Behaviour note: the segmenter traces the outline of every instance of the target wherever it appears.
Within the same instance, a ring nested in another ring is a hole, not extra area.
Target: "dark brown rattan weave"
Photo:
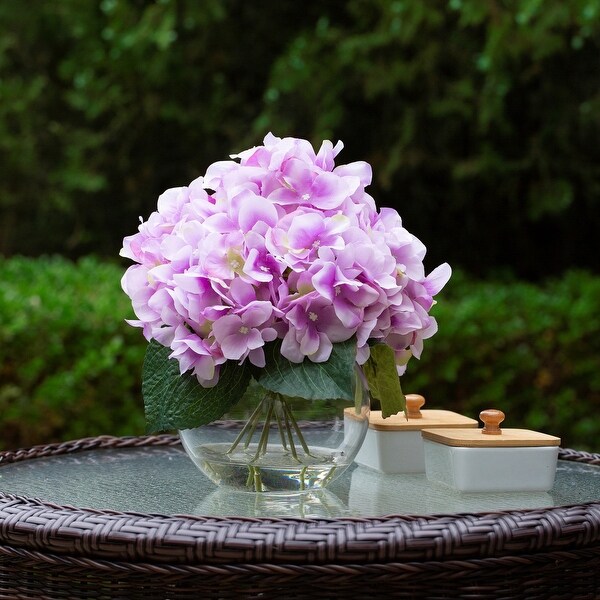
[[[600,597],[600,502],[563,507],[490,513],[324,519],[232,518],[139,514],[61,506],[39,500],[0,493],[0,598],[29,599],[124,598],[303,598],[437,598],[504,599],[571,598],[591,599]],[[0,464],[99,448],[178,445],[178,437],[168,436],[117,438],[106,436],[0,454]],[[600,455],[561,449],[560,459],[600,465]]]

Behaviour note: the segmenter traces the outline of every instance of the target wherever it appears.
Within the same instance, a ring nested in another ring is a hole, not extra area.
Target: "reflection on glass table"
[[[323,518],[380,516],[394,514],[436,514],[466,512],[481,512],[552,507],[600,500],[600,467],[572,462],[559,461],[555,485],[549,493],[490,493],[462,494],[427,481],[425,475],[383,475],[363,467],[352,467],[326,489],[292,495],[263,494],[250,492],[233,492],[224,487],[220,488],[207,479],[193,464],[180,447],[143,447],[139,448],[91,450],[73,454],[17,462],[0,467],[0,492],[36,498],[58,504],[86,508],[170,515],[189,515]]]

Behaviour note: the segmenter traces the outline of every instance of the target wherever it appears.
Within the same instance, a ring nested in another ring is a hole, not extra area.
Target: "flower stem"
[[[285,433],[283,424],[281,418],[281,412],[282,412],[280,403],[275,406],[275,415],[277,422],[278,429],[282,446],[286,450],[288,449],[287,444],[285,437]]]
[[[252,428],[247,438],[247,443],[244,445],[247,447],[252,437],[253,433],[256,428],[260,415],[263,406],[264,398],[258,405],[253,412],[248,421],[244,426],[236,438],[227,452],[228,454],[232,453],[242,440],[245,434]]]
[[[272,392],[267,392],[264,398],[260,401],[227,451],[230,455],[242,442],[245,450],[250,447],[254,435],[262,419],[263,422],[262,429],[256,446],[256,450],[249,464],[257,462],[263,456],[267,454],[271,424],[276,423],[282,448],[287,452],[298,462],[302,463],[294,438],[295,434],[306,456],[311,456],[309,448],[305,440],[286,398],[280,394]],[[250,466],[247,484],[250,488],[252,480],[262,488],[260,469],[255,466]],[[264,412],[264,419],[260,418]]]
[[[294,429],[299,440],[306,454],[310,456],[310,451],[305,441],[301,431],[296,421],[290,408],[286,403],[282,401],[283,410],[284,410],[291,424]]]
[[[256,492],[264,491],[264,490],[260,468],[250,465],[248,467],[248,477],[246,483],[246,487],[250,488]]]
[[[293,440],[293,436],[287,416],[284,409],[284,423],[287,435],[288,435],[288,439],[290,450],[291,455],[292,454],[293,458],[300,462],[300,460],[298,457],[295,445]]]
[[[262,455],[266,454],[268,443],[269,433],[273,411],[273,401],[269,399],[267,411],[263,428],[258,444],[256,453],[253,460],[257,460]]]
[[[305,490],[306,478],[307,467],[305,466],[301,469],[300,476],[300,490]]]

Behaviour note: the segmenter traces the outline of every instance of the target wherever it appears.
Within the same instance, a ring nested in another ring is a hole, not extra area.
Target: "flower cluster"
[[[378,212],[373,199],[364,189],[371,183],[371,168],[366,161],[337,166],[333,161],[344,145],[324,141],[317,153],[306,139],[280,138],[268,134],[262,145],[232,156],[232,160],[215,163],[187,187],[169,189],[158,198],[158,210],[139,226],[139,233],[125,238],[121,255],[137,262],[125,272],[121,286],[131,299],[137,319],[129,323],[143,328],[145,337],[170,347],[182,373],[192,370],[202,385],[211,386],[218,382],[219,366],[229,360],[265,366],[264,344],[280,338],[282,355],[293,362],[328,360],[334,343],[357,338],[357,362],[362,363],[369,357],[369,339],[384,342],[394,349],[400,375],[411,355],[420,357],[423,341],[437,331],[435,319],[428,314],[435,295],[450,278],[450,266],[443,264],[426,277],[423,264],[426,247],[405,229],[397,212],[385,207]]]

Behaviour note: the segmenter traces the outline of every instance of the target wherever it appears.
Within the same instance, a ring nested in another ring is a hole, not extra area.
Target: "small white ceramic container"
[[[384,419],[379,411],[370,411],[369,428],[362,445],[355,459],[356,463],[383,473],[393,474],[408,473],[425,473],[423,441],[421,434],[421,429],[444,427],[477,428],[477,421],[454,412],[442,410],[420,410],[426,400],[420,395],[410,394],[406,396],[407,415],[402,413]],[[345,428],[352,429],[352,414],[345,414]]]
[[[463,492],[547,492],[553,487],[556,470],[560,438],[542,433],[519,429],[500,429],[498,424],[504,420],[504,413],[492,409],[481,412],[480,417],[485,424],[483,429],[423,429],[426,475],[429,480]]]

